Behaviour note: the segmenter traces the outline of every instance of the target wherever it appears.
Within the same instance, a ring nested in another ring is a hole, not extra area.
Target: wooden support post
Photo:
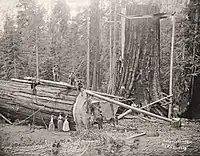
[[[147,105],[140,108],[138,109],[144,109],[157,103],[171,97],[173,95],[169,95],[169,96],[162,98],[158,100]],[[118,119],[120,119],[128,114],[132,112],[132,110],[130,109],[128,110],[122,114],[118,116]]]
[[[112,98],[122,99],[126,99],[124,97],[112,95],[113,94],[101,93],[103,92],[91,91],[93,92],[100,95]]]
[[[17,82],[23,83],[32,84],[32,82],[31,81],[18,79],[13,78],[10,80]]]
[[[123,61],[124,58],[124,54],[125,40],[125,18],[121,17],[121,52],[122,50],[121,55]],[[124,15],[126,12],[126,8],[122,8],[124,9],[121,9],[121,11]]]
[[[173,87],[173,62],[174,48],[174,44],[175,28],[175,16],[173,15],[171,16],[172,20],[172,35],[171,50],[170,65],[170,78],[169,91],[169,95],[172,95],[173,93],[172,89]],[[171,97],[168,111],[168,118],[171,118],[172,110],[172,99]]]
[[[36,81],[37,80],[39,80],[39,62],[38,49],[38,32],[37,31],[38,31],[36,27]]]
[[[87,89],[89,89],[90,85],[90,9],[88,9],[87,25]],[[89,4],[90,4],[90,0],[89,0]]]
[[[109,64],[110,62],[109,66],[110,64],[109,69],[109,80],[108,93],[111,87],[112,75],[112,5],[111,0],[110,1],[110,9],[109,7],[110,12],[109,19],[110,17],[109,21],[110,19],[109,28],[109,61],[110,59]]]
[[[140,108],[136,108],[132,106],[130,106],[125,104],[114,100],[106,97],[104,97],[100,95],[93,93],[92,91],[86,90],[86,93],[90,95],[90,96],[94,96],[95,97],[109,102],[123,107],[126,108],[131,109],[137,112],[147,115],[163,120],[168,122],[172,122],[172,119],[171,119],[157,115],[144,110],[138,109]]]

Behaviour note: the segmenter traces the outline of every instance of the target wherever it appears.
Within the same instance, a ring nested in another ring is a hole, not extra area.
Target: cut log
[[[19,82],[7,81],[0,80],[0,113],[1,113],[6,117],[12,121],[18,119],[22,120],[26,118],[32,114],[40,108],[41,108],[40,112],[42,113],[42,115],[47,123],[50,121],[50,115],[53,115],[58,116],[59,112],[72,116],[72,112],[73,106],[79,93],[75,87],[62,87],[52,87],[44,85],[38,85],[36,88],[37,92],[36,96],[32,94],[31,86],[28,80],[23,80]],[[36,123],[41,124],[43,124],[42,118],[40,113],[35,113],[35,118]]]

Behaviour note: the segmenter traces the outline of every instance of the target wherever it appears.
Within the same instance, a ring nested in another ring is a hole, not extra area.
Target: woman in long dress
[[[52,114],[51,116],[51,120],[49,124],[49,130],[51,131],[55,131],[55,126],[53,120],[54,118]]]
[[[58,119],[58,131],[62,131],[63,127],[63,118],[60,112]]]
[[[65,116],[65,120],[63,124],[63,131],[65,132],[70,131],[69,126],[69,124],[67,116]]]

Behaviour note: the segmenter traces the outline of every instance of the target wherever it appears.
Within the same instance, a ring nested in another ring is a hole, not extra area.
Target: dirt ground
[[[170,127],[169,123],[163,122],[151,122],[142,120],[137,118],[135,119],[126,119],[120,120],[116,128],[109,124],[104,124],[104,129],[99,131],[96,124],[90,131],[83,130],[79,132],[74,131],[68,132],[60,132],[56,131],[52,133],[47,130],[36,127],[33,132],[28,126],[15,126],[2,123],[0,125],[0,155],[5,156],[98,156],[129,156],[133,155],[140,156],[144,156],[148,155],[153,156],[183,156],[181,155],[190,156],[200,156],[200,123],[196,122],[188,122],[184,121],[184,126],[178,129]],[[147,134],[136,138],[131,138],[131,137],[142,133],[146,133]],[[54,143],[58,147],[52,147]]]

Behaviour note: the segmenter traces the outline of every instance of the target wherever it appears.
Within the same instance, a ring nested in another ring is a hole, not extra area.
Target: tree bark
[[[99,89],[99,82],[97,82],[101,79],[99,78],[100,76],[100,13],[99,4],[99,0],[95,0],[91,1],[91,16],[90,21],[91,25],[90,30],[91,33],[90,38],[90,45],[94,47],[91,47],[91,57],[93,60],[91,61],[93,66],[92,85],[92,89],[95,90]]]
[[[161,98],[162,97],[161,93],[160,80],[160,21],[159,17],[153,17],[155,18],[143,19],[126,20],[125,29],[125,40],[123,69],[122,69],[118,70],[117,77],[120,77],[120,79],[115,87],[116,87],[116,94],[120,94],[120,90],[121,86],[124,86],[127,92],[127,97],[132,97],[132,96],[136,97],[135,103],[144,106]],[[126,15],[149,15],[160,12],[158,6],[148,5],[140,5],[134,4],[126,7]],[[156,111],[161,115],[164,115],[160,111]],[[122,73],[118,72],[121,70]]]

